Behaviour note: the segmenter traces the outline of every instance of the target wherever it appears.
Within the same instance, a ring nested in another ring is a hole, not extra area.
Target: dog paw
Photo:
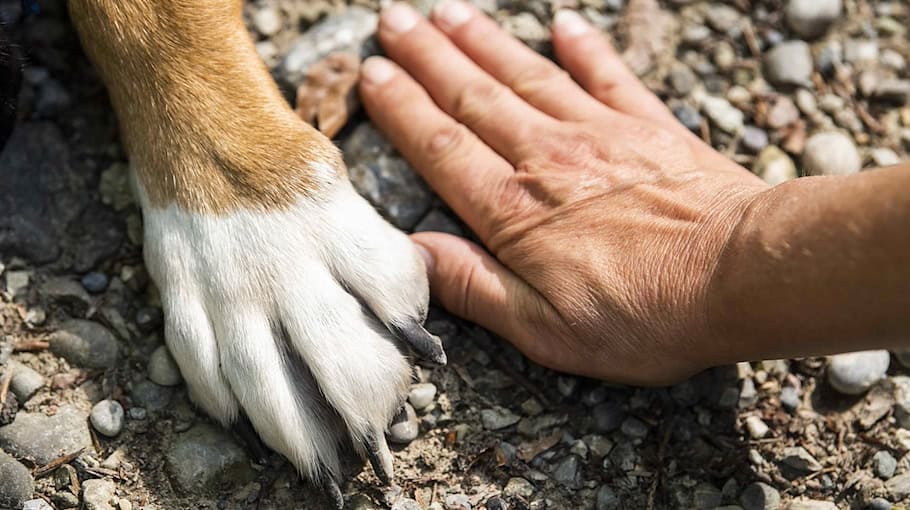
[[[315,198],[302,197],[289,207],[272,210],[251,209],[215,214],[188,211],[176,205],[144,207],[146,264],[160,291],[165,314],[165,340],[183,375],[193,401],[227,427],[247,417],[266,445],[288,458],[302,474],[326,488],[336,503],[340,501],[341,451],[350,443],[368,461],[385,484],[392,480],[392,458],[383,433],[405,399],[413,370],[406,357],[407,345],[422,357],[443,365],[446,360],[440,340],[423,329],[428,305],[428,286],[422,259],[408,238],[383,220],[344,178]]]

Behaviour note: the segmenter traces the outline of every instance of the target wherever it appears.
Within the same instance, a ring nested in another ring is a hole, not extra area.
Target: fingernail
[[[574,11],[566,9],[562,9],[556,12],[553,22],[553,27],[564,36],[571,37],[576,37],[581,35],[588,31],[590,26],[581,15]]]
[[[388,81],[394,76],[395,70],[394,66],[387,60],[381,57],[372,56],[365,60],[361,68],[362,78],[371,85],[380,85]]]
[[[473,11],[467,4],[462,1],[456,0],[446,0],[436,5],[433,10],[433,15],[434,19],[440,21],[444,30],[453,30],[468,21],[473,16]]]
[[[382,12],[381,16],[383,25],[394,33],[403,33],[412,29],[419,22],[419,13],[408,5],[400,2],[397,2],[392,4]]]
[[[428,274],[432,272],[435,262],[432,254],[424,246],[415,243],[418,252],[422,257]]]

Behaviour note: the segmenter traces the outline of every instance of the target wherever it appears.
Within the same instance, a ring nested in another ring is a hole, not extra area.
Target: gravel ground
[[[238,438],[215,427],[189,404],[180,376],[162,343],[161,310],[142,264],[140,215],[127,187],[125,157],[103,88],[79,49],[62,0],[41,0],[42,13],[12,26],[29,57],[19,125],[0,159],[0,381],[10,383],[1,416],[0,437],[0,508],[173,509],[179,508],[262,509],[323,508],[327,503],[275,454],[263,465],[253,464]],[[401,422],[392,428],[399,490],[383,490],[369,468],[350,463],[349,508],[437,509],[714,508],[772,509],[887,508],[910,504],[910,399],[909,356],[879,351],[838,357],[767,361],[710,370],[672,388],[648,389],[614,386],[544,370],[477,327],[433,309],[427,328],[444,338],[450,362],[446,368],[421,368]],[[647,0],[479,0],[477,4],[535,49],[548,53],[548,23],[557,8],[574,8],[613,35],[632,66],[688,127],[771,183],[819,173],[846,174],[906,159],[910,145],[909,5],[906,1],[818,0],[651,1]],[[378,50],[372,39],[378,5],[372,0],[258,0],[244,7],[258,50],[291,100],[311,66],[333,50],[348,49],[364,55]],[[400,229],[466,232],[350,101],[345,103],[350,120],[335,137],[345,151],[356,187]],[[19,0],[0,0],[0,19],[17,19]]]

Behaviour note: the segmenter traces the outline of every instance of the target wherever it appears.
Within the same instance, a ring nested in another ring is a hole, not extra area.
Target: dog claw
[[[388,486],[392,484],[393,476],[392,466],[393,462],[392,456],[383,434],[381,432],[373,435],[365,440],[366,455],[377,477],[384,484]]]
[[[332,505],[337,510],[343,510],[344,506],[344,498],[338,483],[329,475],[327,475],[323,483],[323,490],[326,496]]]
[[[415,321],[403,326],[393,324],[389,327],[397,337],[409,345],[423,358],[441,366],[447,364],[447,358],[442,346],[441,339],[437,336],[433,335],[426,330],[422,325]]]

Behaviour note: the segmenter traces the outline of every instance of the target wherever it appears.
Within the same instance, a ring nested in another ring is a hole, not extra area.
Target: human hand
[[[379,56],[366,60],[360,94],[371,117],[427,181],[480,238],[487,250],[463,239],[440,233],[420,233],[411,238],[428,252],[431,289],[442,306],[501,335],[535,361],[555,369],[628,383],[656,384],[672,382],[714,364],[731,361],[735,354],[719,346],[707,295],[713,273],[739,220],[768,185],[693,136],[625,66],[605,38],[573,12],[559,11],[553,25],[554,52],[569,74],[517,41],[469,4],[449,0],[437,6],[430,23],[405,4],[394,4],[383,12],[379,29],[380,42],[397,65]]]

